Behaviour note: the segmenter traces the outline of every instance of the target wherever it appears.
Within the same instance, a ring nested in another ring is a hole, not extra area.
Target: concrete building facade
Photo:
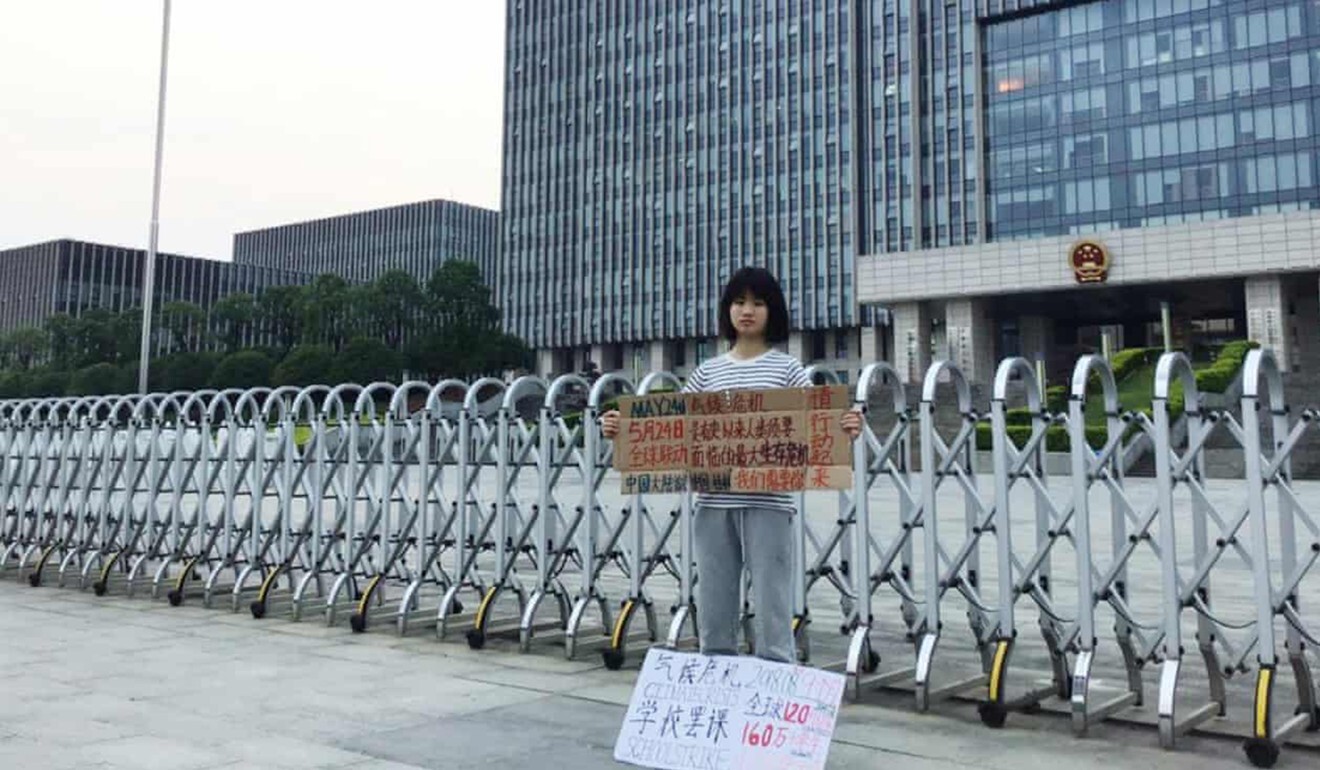
[[[463,259],[477,263],[489,284],[497,274],[495,265],[499,250],[499,212],[445,200],[431,200],[236,233],[234,237],[234,263],[279,268],[312,274],[333,273],[355,283],[370,282],[389,270],[403,270],[424,283],[446,259]]]

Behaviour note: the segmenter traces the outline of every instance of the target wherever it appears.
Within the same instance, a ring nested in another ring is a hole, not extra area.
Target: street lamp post
[[[159,209],[162,162],[171,6],[171,0],[163,0],[163,18],[155,147],[152,204],[148,251],[143,273],[143,313],[139,371],[138,392],[145,395],[148,391],[148,378],[151,349],[154,278],[157,255],[159,223]]]

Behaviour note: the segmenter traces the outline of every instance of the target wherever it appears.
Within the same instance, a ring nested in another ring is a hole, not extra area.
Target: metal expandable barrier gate
[[[1270,352],[1248,353],[1239,403],[1211,408],[1183,354],[1167,353],[1157,363],[1151,411],[1124,412],[1113,372],[1100,356],[1083,357],[1074,368],[1066,410],[1051,412],[1033,366],[1024,359],[1003,360],[987,394],[988,414],[978,410],[975,389],[955,364],[936,362],[913,394],[888,363],[866,365],[851,392],[868,419],[854,446],[852,489],[797,494],[793,625],[800,660],[843,671],[855,700],[877,685],[909,687],[920,711],[949,696],[975,699],[984,724],[1002,728],[1011,713],[1054,704],[1069,713],[1075,733],[1147,703],[1146,675],[1157,681],[1152,715],[1162,747],[1174,748],[1186,732],[1241,709],[1248,725],[1245,752],[1257,766],[1271,766],[1289,737],[1320,728],[1313,660],[1320,618],[1305,599],[1320,589],[1320,499],[1293,479],[1292,458],[1320,427],[1320,413],[1285,404],[1282,374]],[[605,377],[354,384],[0,402],[0,571],[38,588],[56,571],[58,585],[135,597],[149,580],[151,598],[213,606],[223,593],[231,610],[299,620],[314,612],[357,633],[386,622],[399,634],[430,627],[439,639],[461,631],[473,649],[504,639],[523,652],[556,647],[572,658],[592,649],[613,670],[641,647],[695,645],[696,627],[691,495],[621,492],[598,420],[616,396],[680,388],[679,378],[659,371],[636,382],[615,373]],[[1149,447],[1154,482],[1133,483],[1126,472],[1138,447]],[[1211,482],[1206,472],[1213,452],[1240,461],[1238,477]],[[743,617],[749,652],[755,648],[747,599]],[[809,371],[817,383],[836,382],[829,372]],[[1028,614],[1039,634],[1022,634]]]

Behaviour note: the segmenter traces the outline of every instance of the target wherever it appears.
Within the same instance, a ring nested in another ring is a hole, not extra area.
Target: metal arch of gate
[[[245,392],[239,388],[227,388],[221,391],[202,391],[185,403],[185,412],[197,414],[197,467],[191,477],[182,482],[182,489],[191,489],[191,495],[181,495],[181,525],[178,534],[176,560],[182,565],[174,579],[174,586],[164,595],[172,606],[181,605],[189,595],[190,582],[208,580],[217,560],[216,545],[226,530],[231,497],[227,493],[227,475],[232,463],[230,454],[238,442],[234,413]],[[210,601],[209,589],[198,594]]]
[[[316,419],[311,423],[312,435],[303,454],[312,453],[313,475],[318,481],[307,488],[310,533],[303,547],[310,548],[311,561],[297,580],[291,598],[290,614],[293,620],[301,620],[312,590],[318,599],[325,600],[329,594],[325,582],[327,577],[339,574],[347,564],[351,547],[350,517],[355,509],[355,493],[352,487],[351,470],[357,450],[351,424],[363,387],[354,383],[344,383],[325,391]],[[304,398],[313,400],[320,391],[316,387],[304,391]],[[324,508],[328,498],[331,505],[330,521],[326,523]],[[312,409],[314,404],[304,403],[300,409]],[[332,440],[331,425],[335,432]]]
[[[90,502],[104,465],[104,458],[98,442],[94,441],[96,427],[106,420],[112,401],[109,397],[87,397],[75,401],[68,413],[70,439],[77,469],[69,472],[67,490],[59,512],[59,529],[54,538],[44,546],[28,577],[29,584],[34,588],[42,585],[45,570],[54,558],[61,562],[85,537],[86,529],[95,522],[90,510]]]
[[[917,649],[914,677],[917,710],[925,711],[933,702],[987,683],[988,651],[992,629],[991,617],[996,611],[980,594],[980,553],[982,535],[994,532],[994,508],[981,499],[975,457],[976,426],[980,418],[973,408],[970,384],[957,366],[946,361],[933,363],[925,375],[919,413],[921,436],[921,508],[914,525],[922,530],[920,602],[913,628]],[[932,687],[936,648],[944,632],[942,606],[951,588],[966,599],[968,616],[975,644],[982,657],[983,671],[973,677]],[[950,538],[941,541],[939,523],[939,493],[950,481],[954,494],[962,499],[964,516],[961,541],[956,551],[944,547]],[[953,386],[960,427],[952,439],[945,439],[936,424],[937,393],[942,378],[947,376]]]
[[[64,398],[44,400],[34,417],[40,426],[37,440],[33,448],[37,455],[38,471],[34,486],[29,494],[27,506],[34,514],[26,533],[26,541],[18,542],[17,578],[22,582],[28,570],[61,532],[71,487],[81,466],[81,455],[73,444],[75,419],[72,414],[83,399]]]
[[[169,394],[154,393],[137,398],[123,430],[115,435],[115,443],[123,439],[120,476],[123,486],[118,505],[112,504],[109,528],[102,536],[103,555],[98,576],[92,586],[96,596],[105,596],[111,589],[118,569],[124,580],[124,587],[131,592],[130,578],[144,549],[142,543],[150,540],[157,522],[157,502],[169,467],[160,446],[161,428],[164,416],[172,406],[177,410],[178,403]]]
[[[151,563],[161,564],[167,560],[170,550],[170,540],[173,533],[174,508],[180,489],[178,482],[178,455],[181,449],[183,426],[183,404],[189,398],[187,393],[163,394],[152,400],[149,414],[150,426],[147,437],[149,462],[145,475],[147,484],[140,529],[130,552],[131,559],[125,579],[125,591],[128,596],[133,597],[139,581]],[[168,507],[162,512],[159,504],[163,499]]]
[[[631,639],[630,630],[632,621],[640,608],[645,618],[644,639],[645,644],[655,643],[660,635],[652,596],[646,586],[661,567],[679,583],[680,598],[674,607],[674,621],[678,621],[680,612],[688,608],[687,618],[696,620],[690,608],[694,606],[695,567],[691,546],[692,497],[690,491],[678,495],[632,494],[621,511],[618,565],[627,578],[628,588],[613,622],[608,645],[601,650],[606,668],[616,670],[623,666]],[[637,383],[636,395],[646,395],[664,384],[678,391],[682,384],[674,374],[666,372],[652,372]],[[668,521],[661,521],[652,502],[664,498],[677,498],[676,504],[668,508]],[[668,639],[677,642],[682,626],[671,623]],[[671,538],[675,531],[679,532],[678,549],[672,547]]]
[[[453,563],[452,582],[441,599],[437,614],[436,636],[442,640],[450,630],[458,630],[459,626],[471,627],[475,621],[470,619],[463,623],[455,623],[454,617],[464,611],[459,596],[465,590],[472,590],[478,604],[486,597],[486,587],[477,568],[478,558],[483,551],[496,548],[490,540],[496,519],[497,499],[492,499],[482,487],[489,474],[482,469],[498,464],[500,452],[498,424],[492,427],[490,417],[495,416],[481,413],[481,392],[491,390],[502,406],[507,385],[497,378],[481,378],[472,383],[464,397],[463,408],[458,418],[458,468],[456,541]]]
[[[901,599],[905,624],[910,632],[917,599],[911,584],[912,577],[914,520],[919,506],[919,491],[912,489],[910,432],[914,421],[901,376],[888,363],[876,362],[863,367],[855,392],[854,404],[870,415],[870,404],[877,388],[887,385],[891,388],[893,424],[883,436],[877,434],[869,419],[864,419],[862,432],[853,443],[853,485],[849,505],[841,518],[855,529],[850,564],[852,610],[843,620],[850,637],[845,667],[850,698],[857,699],[864,687],[908,679],[915,670],[910,666],[877,675],[880,659],[870,636],[876,627],[875,594],[883,586],[890,586]],[[891,490],[897,498],[897,532],[888,538],[871,512],[873,494],[889,494]]]
[[[251,522],[247,535],[249,546],[246,560],[238,571],[230,591],[232,612],[239,611],[247,594],[260,592],[268,575],[276,569],[289,545],[295,476],[302,467],[295,449],[295,427],[291,402],[301,393],[301,389],[293,386],[282,386],[256,396],[261,399],[259,417],[253,426],[254,447],[253,482],[251,490]],[[254,577],[259,578],[256,586],[249,586],[249,580]]]
[[[385,421],[378,412],[377,401],[392,401],[399,388],[394,383],[374,382],[362,388],[354,403],[347,428],[347,462],[339,472],[345,474],[347,507],[343,531],[343,555],[323,607],[327,625],[336,625],[341,608],[355,607],[365,593],[364,586],[371,578],[371,565],[382,558],[384,528],[389,507],[389,476],[395,466],[389,455],[389,444]]]
[[[986,698],[978,709],[983,722],[992,727],[1002,727],[1010,710],[1030,707],[1053,695],[1066,700],[1069,686],[1067,655],[1061,644],[1062,625],[1073,621],[1063,616],[1054,595],[1053,555],[1072,514],[1071,497],[1061,502],[1050,488],[1046,462],[1048,429],[1064,419],[1048,412],[1034,368],[1025,358],[1012,358],[1002,361],[996,372],[991,401],[992,447],[994,471],[994,531],[997,547],[997,611],[994,632],[987,638],[993,643]],[[1011,662],[1019,640],[1016,603],[1027,598],[1037,607],[1040,628],[1052,676],[1050,684],[1008,697]],[[1021,485],[1032,496],[1033,538],[1024,559],[1013,537],[1015,505],[1013,490]],[[1022,399],[1030,419],[1030,433],[1019,446],[1009,432],[1009,405],[1014,382],[1022,384]]]
[[[795,493],[794,497],[797,514],[793,518],[794,545],[791,593],[794,599],[792,624],[799,662],[809,662],[811,653],[809,630],[812,620],[809,601],[811,590],[824,578],[837,592],[841,615],[846,619],[851,613],[855,596],[848,582],[850,574],[850,556],[853,550],[854,531],[849,492],[842,491],[813,493],[809,499],[806,492]],[[820,531],[808,522],[808,500],[820,500],[831,494],[835,496],[834,508],[836,512],[827,531]],[[838,385],[838,377],[834,372],[817,365],[805,367],[807,378],[814,385]],[[752,625],[745,611],[743,627],[748,638],[752,639]],[[844,634],[849,631],[846,622],[840,625]]]
[[[454,378],[435,384],[428,392],[421,425],[425,460],[421,460],[420,497],[423,508],[417,546],[417,561],[408,584],[404,587],[395,615],[396,630],[400,635],[405,634],[415,621],[429,617],[434,621],[434,613],[423,609],[426,600],[422,592],[428,587],[435,587],[443,594],[454,581],[444,567],[444,558],[455,546],[454,529],[457,523],[459,504],[452,491],[459,489],[457,463],[459,432],[459,420],[445,414],[445,394],[456,390],[461,396],[460,405],[466,397],[469,388],[466,383]]]
[[[279,603],[279,609],[288,609],[284,602],[291,599],[295,576],[307,574],[315,560],[312,543],[316,537],[324,496],[325,463],[324,458],[325,428],[317,400],[328,395],[332,390],[323,384],[292,390],[293,397],[286,407],[281,404],[281,443],[285,454],[278,531],[265,533],[263,541],[265,574],[248,609],[255,619],[262,619]],[[300,447],[296,432],[304,425],[309,429],[306,441]],[[280,578],[285,580],[288,590],[280,591]],[[290,391],[284,391],[280,399],[282,404]]]
[[[520,561],[530,568],[539,571],[544,554],[536,551],[531,539],[542,515],[540,482],[534,499],[528,500],[519,487],[524,469],[531,468],[538,477],[543,469],[542,453],[544,446],[541,436],[544,402],[550,391],[549,384],[539,377],[523,376],[511,383],[505,391],[501,406],[496,415],[496,434],[497,446],[493,538],[494,561],[471,627],[465,632],[469,647],[481,649],[490,635],[507,631],[521,633],[522,619],[529,607],[529,593],[516,572]],[[493,611],[500,597],[510,591],[517,601],[517,613],[500,625],[495,625]],[[539,396],[542,403],[537,419],[530,425],[517,412],[518,398]]]
[[[88,515],[89,521],[84,527],[80,541],[66,554],[59,567],[58,585],[64,586],[70,569],[76,568],[79,576],[79,588],[85,590],[92,582],[92,572],[106,561],[117,542],[116,529],[120,526],[119,503],[117,498],[121,493],[130,460],[127,438],[134,411],[141,396],[132,395],[114,397],[105,421],[93,429],[93,443],[99,446],[101,469]]]
[[[197,539],[205,528],[206,483],[211,466],[214,447],[206,417],[213,401],[220,395],[219,391],[206,389],[188,394],[179,409],[173,458],[172,493],[170,501],[169,531],[152,580],[151,597],[157,599],[161,597],[173,567],[187,562],[197,550]]]
[[[429,398],[433,387],[426,382],[410,381],[399,385],[394,391],[379,428],[383,433],[378,497],[371,515],[380,523],[374,528],[372,548],[367,560],[367,581],[354,613],[350,617],[350,626],[355,633],[365,631],[375,604],[375,612],[392,614],[396,618],[417,608],[403,603],[406,589],[414,583],[420,571],[421,548],[425,539],[423,518],[427,508],[431,444],[430,439]],[[397,604],[391,609],[387,604],[386,585],[402,586]]]
[[[1315,565],[1320,556],[1320,518],[1304,506],[1292,483],[1291,457],[1303,436],[1315,430],[1318,416],[1314,410],[1305,410],[1294,423],[1283,397],[1282,374],[1272,353],[1253,349],[1245,360],[1241,406],[1245,438],[1246,482],[1249,498],[1258,661],[1251,735],[1243,747],[1249,759],[1256,766],[1269,767],[1278,759],[1280,745],[1298,730],[1320,730],[1320,710],[1317,706],[1316,683],[1305,645],[1320,645],[1315,625],[1308,625],[1299,597],[1308,577],[1315,585]],[[1284,650],[1293,673],[1298,703],[1293,716],[1277,724],[1274,716],[1279,662],[1277,623],[1284,625]],[[1261,416],[1267,412],[1270,425],[1268,451]],[[1273,560],[1269,542],[1272,533],[1278,541],[1278,553]],[[1270,505],[1267,489],[1274,489],[1274,506]]]
[[[1211,578],[1235,565],[1223,562],[1226,555],[1236,554],[1247,573],[1254,567],[1249,546],[1242,543],[1251,509],[1245,496],[1232,510],[1222,510],[1212,502],[1206,488],[1205,451],[1213,438],[1222,433],[1245,452],[1245,435],[1239,422],[1228,411],[1210,411],[1204,408],[1191,363],[1182,353],[1165,353],[1158,363],[1154,388],[1153,413],[1155,436],[1156,480],[1160,512],[1161,577],[1164,612],[1162,658],[1157,706],[1160,743],[1166,748],[1174,748],[1180,736],[1206,720],[1226,713],[1226,678],[1247,670],[1246,660],[1257,640],[1253,617],[1237,623],[1224,617],[1214,602]],[[1180,719],[1177,702],[1186,688],[1180,681],[1184,657],[1183,617],[1194,614],[1196,643],[1206,669],[1208,692]],[[1185,440],[1176,441],[1170,401],[1176,383],[1183,388]],[[1181,552],[1177,524],[1190,520],[1192,530],[1190,569],[1183,569],[1187,554]],[[1234,643],[1235,633],[1244,637]]]
[[[12,488],[21,474],[21,457],[17,448],[17,440],[23,420],[22,414],[26,408],[25,401],[0,401],[0,548],[7,548],[12,540],[17,529],[20,518],[19,510],[14,504],[11,497]]]
[[[166,594],[170,604],[176,606],[183,603],[189,593],[187,589],[195,575],[202,584],[201,596],[204,606],[211,607],[216,591],[223,589],[218,580],[228,568],[236,574],[246,560],[254,501],[254,465],[261,463],[258,454],[264,447],[264,439],[258,442],[261,406],[259,399],[270,393],[269,389],[258,388],[249,390],[227,389],[215,395],[209,403],[200,432],[203,442],[212,442],[209,466],[203,465],[204,481],[199,506],[202,520],[195,549],[176,576],[175,587]],[[211,503],[218,500],[219,506],[213,510]]]
[[[47,419],[53,421],[52,430],[59,433],[47,454],[53,452],[58,465],[49,475],[42,519],[42,530],[33,544],[26,548],[18,564],[18,578],[22,579],[29,566],[28,584],[36,588],[41,585],[41,573],[55,552],[65,549],[77,535],[79,519],[78,499],[83,497],[94,460],[87,451],[87,424],[101,400],[92,395],[83,398],[63,399],[54,406]]]
[[[581,418],[583,433],[583,472],[585,480],[581,505],[586,517],[576,533],[576,549],[582,565],[565,632],[565,655],[570,660],[588,643],[610,643],[614,622],[607,591],[603,581],[605,570],[619,559],[618,545],[628,518],[622,510],[614,511],[601,500],[599,493],[610,471],[614,449],[613,442],[602,439],[599,421],[608,393],[616,390],[624,394],[634,393],[634,384],[621,374],[605,374],[593,383]],[[678,605],[668,637],[671,646],[676,643],[694,604],[693,589],[689,574],[680,587]],[[593,639],[585,638],[584,627],[592,605],[597,607],[600,619],[600,634]]]
[[[19,558],[35,539],[40,525],[39,499],[43,493],[41,486],[45,466],[50,464],[44,456],[50,428],[46,416],[56,399],[33,399],[20,404],[14,415],[17,433],[10,449],[16,457],[16,468],[9,481],[6,509],[12,511],[12,520],[5,535],[4,551],[0,551],[0,573],[15,567]]]
[[[1150,422],[1142,415],[1134,416],[1121,413],[1116,380],[1107,362],[1097,355],[1082,356],[1074,368],[1070,391],[1068,422],[1073,493],[1072,525],[1065,533],[1073,535],[1077,557],[1077,622],[1066,628],[1061,641],[1063,648],[1075,653],[1069,696],[1073,731],[1083,736],[1091,725],[1127,707],[1144,703],[1142,668],[1147,661],[1156,661],[1163,634],[1159,623],[1142,623],[1132,610],[1128,570],[1129,560],[1143,543],[1158,560],[1162,551],[1150,532],[1159,517],[1158,501],[1139,509],[1124,489],[1122,460],[1126,429],[1133,424],[1140,430],[1150,430]],[[1116,643],[1120,650],[1127,681],[1127,690],[1096,703],[1091,692],[1092,670],[1099,643],[1096,625],[1097,610],[1106,605],[1113,612]],[[1096,488],[1109,491],[1111,547],[1106,564],[1092,542],[1091,491]],[[1099,450],[1093,450],[1088,441],[1085,412],[1092,378],[1098,378],[1102,393],[1105,418],[1104,444]]]
[[[539,414],[538,489],[537,516],[531,549],[537,556],[535,579],[519,624],[520,649],[525,652],[530,649],[533,636],[538,632],[537,613],[547,597],[552,598],[559,616],[556,630],[561,634],[569,627],[571,608],[571,596],[563,581],[564,574],[571,568],[585,571],[590,567],[577,547],[577,533],[588,518],[588,510],[583,503],[587,486],[596,482],[589,470],[584,438],[589,420],[586,414],[581,415],[577,425],[570,427],[561,409],[561,399],[576,392],[589,394],[592,384],[580,375],[563,375],[551,382]]]

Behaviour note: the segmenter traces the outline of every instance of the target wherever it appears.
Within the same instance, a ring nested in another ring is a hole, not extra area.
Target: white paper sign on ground
[[[821,770],[825,763],[845,682],[841,674],[747,657],[710,656],[653,648],[647,654],[614,749],[615,760],[658,770]]]

